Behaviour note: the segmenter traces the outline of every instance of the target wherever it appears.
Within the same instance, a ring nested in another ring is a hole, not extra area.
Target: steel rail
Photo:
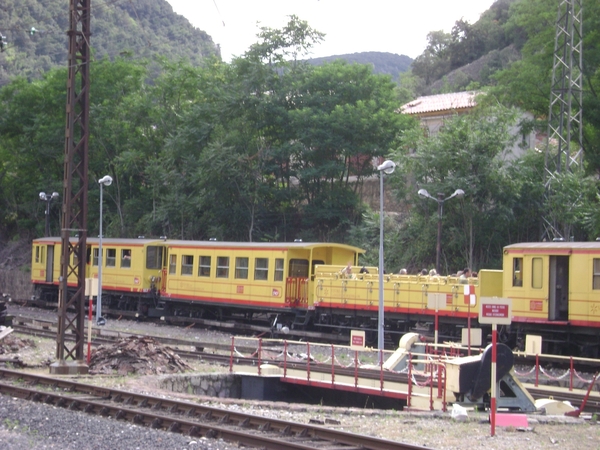
[[[0,392],[30,400],[43,402],[79,411],[98,414],[166,430],[197,436],[214,437],[268,449],[323,449],[335,444],[337,448],[350,447],[354,449],[393,450],[421,450],[425,447],[331,429],[313,424],[303,424],[259,416],[182,401],[162,398],[115,389],[101,387],[55,378],[4,369],[0,369],[0,377],[17,381],[18,386],[0,382]],[[38,390],[20,385],[24,383],[31,384],[41,384],[44,389]],[[49,391],[48,387],[61,390],[60,394]],[[230,427],[240,427],[252,432],[241,431]]]

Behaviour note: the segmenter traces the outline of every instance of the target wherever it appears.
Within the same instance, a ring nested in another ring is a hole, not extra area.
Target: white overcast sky
[[[168,0],[175,12],[187,18],[192,25],[207,32],[216,44],[220,44],[223,61],[230,62],[232,55],[240,56],[255,42],[259,29],[257,25],[273,28],[281,28],[286,24],[290,15],[294,14],[313,28],[326,34],[324,42],[314,48],[311,57],[317,57],[369,51],[390,52],[414,58],[422,53],[427,43],[427,32],[441,30],[449,32],[456,21],[462,18],[472,23],[478,20],[481,14],[493,4],[495,0],[371,0],[366,2],[347,0]]]

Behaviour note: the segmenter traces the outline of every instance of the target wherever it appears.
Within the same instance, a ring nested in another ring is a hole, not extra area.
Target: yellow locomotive
[[[140,316],[160,316],[173,315],[221,320],[259,320],[292,328],[311,328],[346,333],[353,329],[365,329],[371,342],[375,341],[378,317],[379,276],[377,267],[368,267],[361,271],[358,262],[363,250],[353,246],[331,243],[245,243],[156,239],[103,239],[103,306],[114,312],[133,311]],[[423,334],[433,333],[434,319],[438,316],[441,340],[458,340],[469,319],[472,327],[478,327],[479,298],[484,297],[503,297],[512,299],[512,325],[500,327],[499,337],[511,347],[522,347],[526,334],[542,335],[544,352],[598,356],[600,339],[600,242],[544,242],[508,245],[504,250],[502,270],[480,270],[477,278],[459,279],[455,277],[384,274],[385,334],[395,342],[406,332],[417,330]],[[32,255],[32,278],[38,298],[50,302],[57,302],[61,242],[59,238],[34,239]],[[98,238],[87,239],[86,278],[98,277]],[[445,303],[434,310],[429,301],[432,293],[444,295]]]

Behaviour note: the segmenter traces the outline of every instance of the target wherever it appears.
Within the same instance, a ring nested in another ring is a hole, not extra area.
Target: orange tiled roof
[[[475,98],[477,92],[471,91],[469,92],[461,92],[426,96],[420,97],[406,104],[401,107],[401,112],[407,114],[422,114],[443,111],[450,111],[471,108],[476,105]]]

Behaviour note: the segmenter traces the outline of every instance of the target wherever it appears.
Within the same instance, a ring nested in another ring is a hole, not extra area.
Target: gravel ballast
[[[117,421],[113,419],[69,410],[46,404],[17,399],[4,395],[0,395],[0,447],[4,449],[19,450],[57,449],[72,450],[113,449],[203,449],[237,449],[237,446],[230,445],[221,440],[196,438]]]

